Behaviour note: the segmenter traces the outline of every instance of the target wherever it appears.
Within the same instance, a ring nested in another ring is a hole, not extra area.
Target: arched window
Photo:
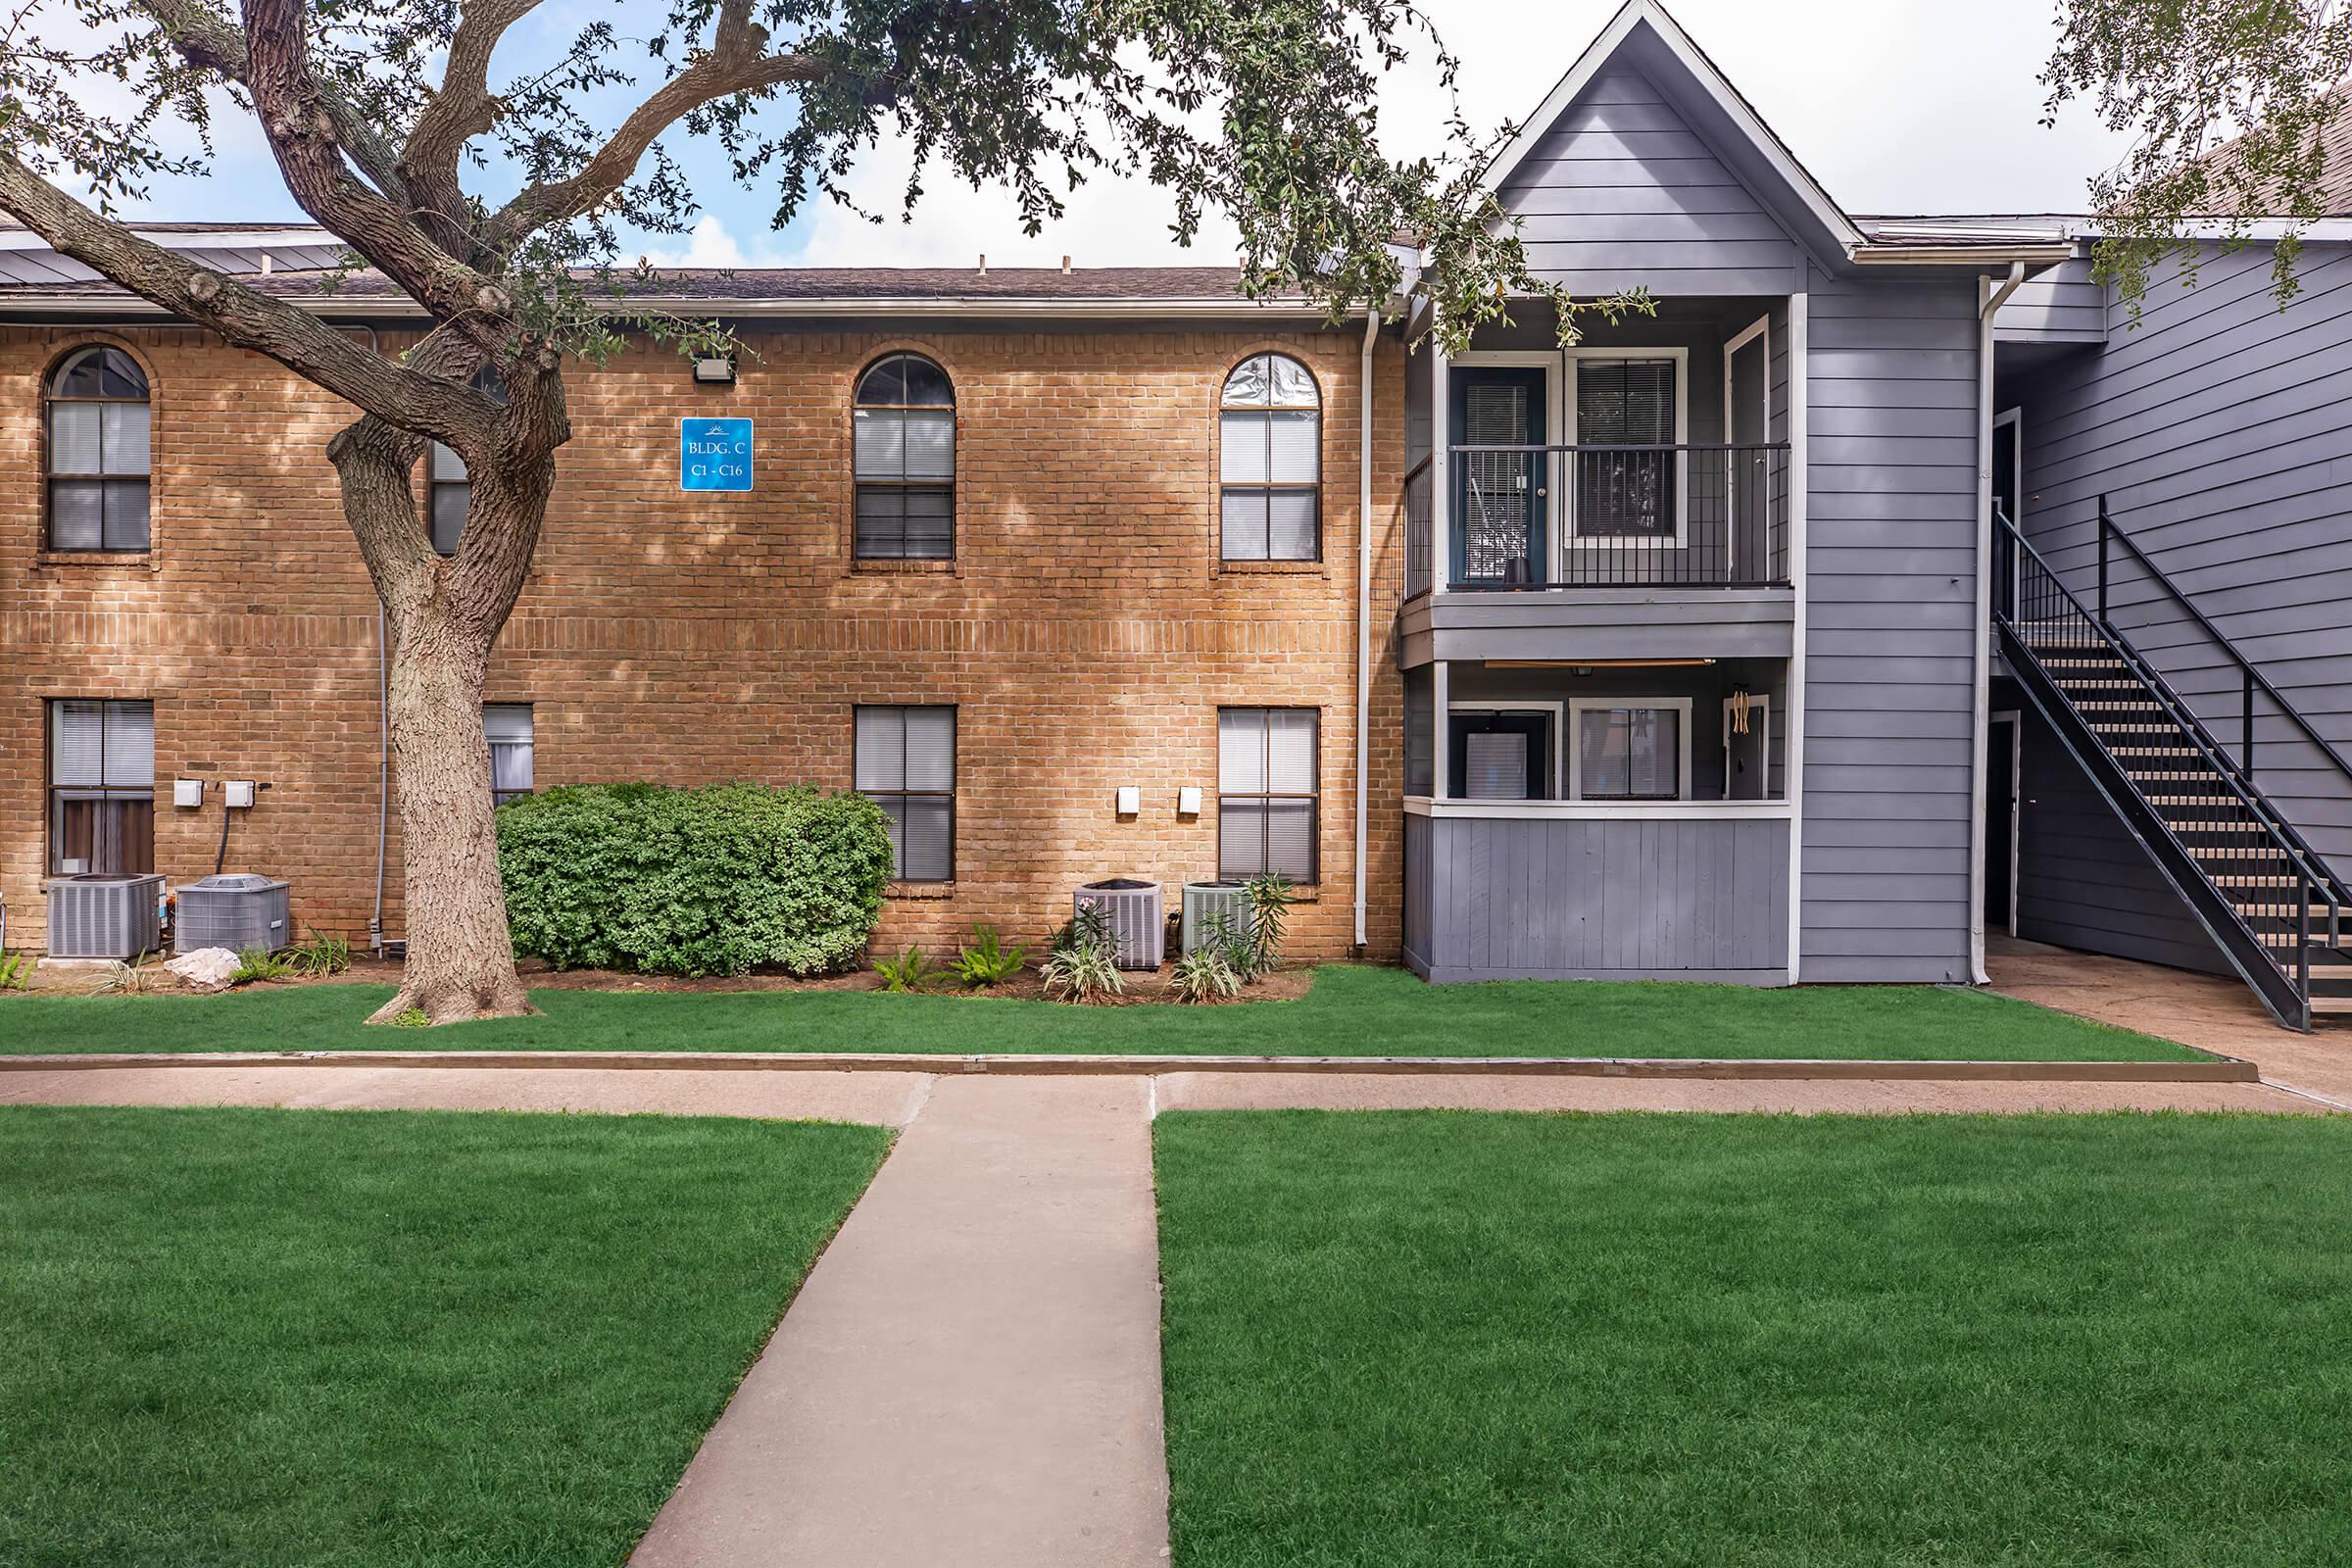
[[[1310,562],[1320,559],[1319,498],[1320,404],[1316,384],[1304,366],[1290,357],[1268,353],[1245,361],[1227,376],[1221,401],[1221,556],[1232,562],[1278,561]]]
[[[431,443],[428,464],[428,523],[432,547],[441,556],[453,557],[457,552],[470,502],[470,480],[461,457],[453,450],[437,441]],[[486,367],[471,379],[472,387],[504,402],[505,387],[495,368]]]
[[[944,370],[928,359],[911,353],[895,353],[871,365],[858,379],[854,399],[855,556],[861,560],[950,560],[955,554],[956,410],[953,386]]]
[[[143,551],[149,548],[150,405],[147,378],[131,356],[114,347],[90,346],[69,355],[55,369],[46,388],[48,548],[59,551]]]

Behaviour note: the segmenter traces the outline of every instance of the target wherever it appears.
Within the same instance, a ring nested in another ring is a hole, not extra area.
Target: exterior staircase
[[[2073,593],[1995,506],[1996,581],[2003,586],[1993,621],[2000,646],[2024,693],[2239,973],[2282,1025],[2307,1032],[2320,1015],[2352,1015],[2352,891],[2256,786],[2253,760],[2257,694],[2335,766],[2352,794],[2352,769],[2108,517],[2102,500],[2096,608]],[[2244,721],[2235,753],[2227,749],[2106,615],[2110,544],[2145,577],[2166,591],[2234,661],[2245,684]]]

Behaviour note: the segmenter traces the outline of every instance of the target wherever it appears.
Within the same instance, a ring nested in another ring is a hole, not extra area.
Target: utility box
[[[1162,962],[1166,935],[1160,884],[1128,878],[1115,878],[1084,884],[1073,895],[1073,913],[1091,905],[1102,907],[1116,943],[1115,966],[1122,969],[1156,970]]]
[[[1253,934],[1254,919],[1242,882],[1221,880],[1184,883],[1181,895],[1182,906],[1181,940],[1183,953],[1190,956],[1207,941],[1209,921],[1222,914],[1233,937],[1246,940]]]
[[[290,942],[290,884],[249,872],[211,875],[177,890],[174,928],[174,951],[182,955],[208,948],[223,948],[237,953],[256,946],[274,953]]]
[[[55,880],[49,884],[47,900],[48,924],[47,953],[54,957],[128,959],[161,948],[160,909],[164,879],[160,874],[122,875],[92,874]]]

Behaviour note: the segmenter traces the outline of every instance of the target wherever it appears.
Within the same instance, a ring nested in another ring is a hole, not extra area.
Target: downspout
[[[1372,631],[1373,525],[1374,355],[1382,318],[1378,306],[1368,305],[1359,365],[1359,454],[1357,626],[1356,662],[1353,940],[1358,958],[1368,946],[1366,865],[1368,835],[1370,657]]]
[[[1984,906],[1986,843],[1984,819],[1990,726],[1989,704],[1993,530],[1991,522],[1995,327],[1996,314],[2024,281],[2025,263],[2012,262],[2007,277],[1998,283],[1981,279],[1979,361],[1976,584],[1974,625],[1976,635],[1971,784],[1970,867],[1970,970],[1973,984],[1987,985]]]

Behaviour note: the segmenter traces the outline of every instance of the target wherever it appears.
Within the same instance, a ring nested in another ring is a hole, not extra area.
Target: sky
[[[1980,0],[1965,8],[1940,0],[1672,0],[1673,14],[1843,208],[1857,214],[2080,211],[2088,178],[2121,158],[2125,145],[2078,104],[2045,129],[2036,74],[2054,37],[2054,0]],[[1068,215],[1034,240],[1022,234],[1010,197],[935,178],[912,221],[873,224],[826,204],[774,230],[774,191],[734,186],[716,160],[697,154],[679,145],[704,209],[691,235],[642,237],[637,243],[658,266],[970,266],[984,253],[992,266],[1081,266],[1230,262],[1230,230],[1213,224],[1189,251],[1172,242],[1168,200],[1147,185],[1094,181],[1070,199]],[[1618,0],[1426,0],[1439,31],[1462,61],[1462,99],[1481,127],[1529,115],[1615,11]],[[230,111],[218,120],[220,156],[211,179],[161,182],[133,217],[301,220],[250,119]],[[1428,69],[1397,72],[1382,89],[1383,144],[1403,155],[1436,150],[1444,101]],[[861,166],[853,187],[867,208],[894,214],[909,162],[903,147],[885,144]],[[556,0],[534,19],[544,39],[611,7]],[[526,57],[535,40],[525,32],[513,45]],[[624,14],[653,0],[623,0]]]

